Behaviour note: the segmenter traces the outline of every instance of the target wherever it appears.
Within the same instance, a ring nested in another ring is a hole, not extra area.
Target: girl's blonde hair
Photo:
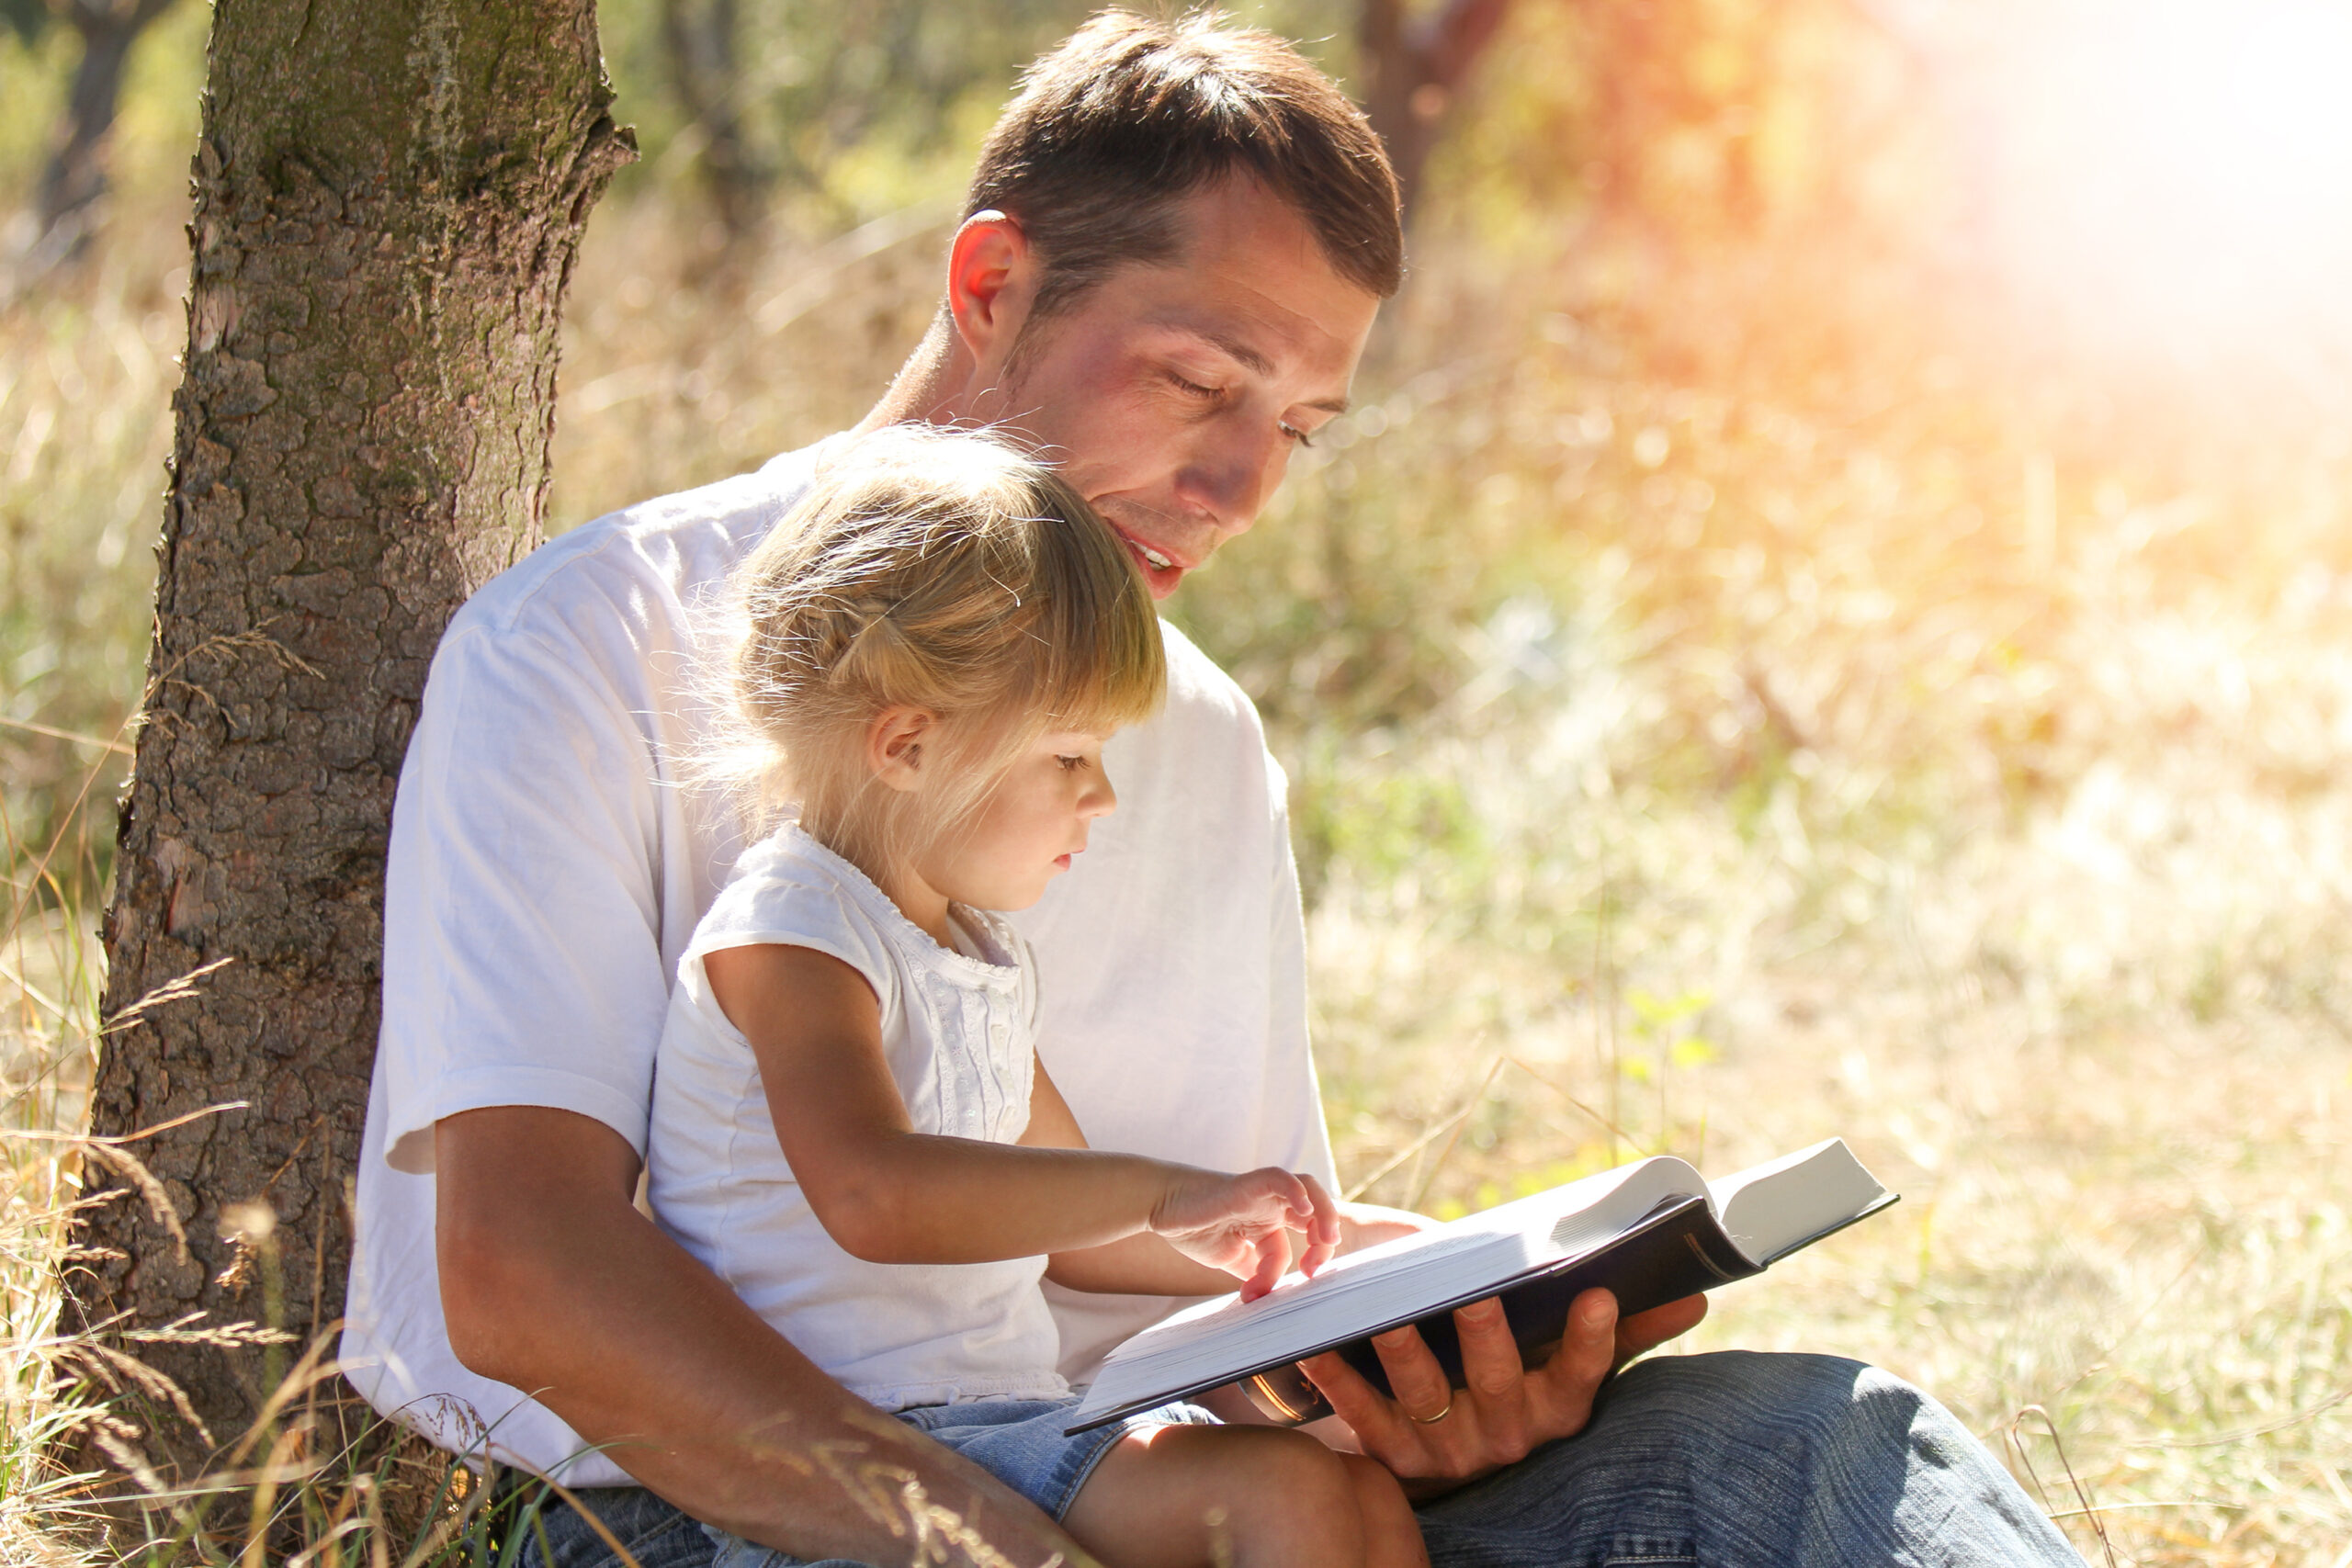
[[[1051,470],[991,435],[891,425],[830,457],[808,493],[743,562],[736,581],[746,626],[734,666],[736,706],[755,739],[747,804],[758,830],[794,809],[808,832],[869,873],[879,873],[958,829],[1022,753],[1050,729],[1103,730],[1147,716],[1163,698],[1165,673],[1160,636],[1147,588],[1120,541],[1079,494]],[[924,709],[937,721],[920,755],[927,785],[910,795],[876,779],[865,753],[868,727],[886,709]]]

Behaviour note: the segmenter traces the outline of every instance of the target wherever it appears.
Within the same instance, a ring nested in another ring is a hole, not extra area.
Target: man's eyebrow
[[[1272,362],[1250,344],[1227,333],[1189,322],[1163,321],[1159,324],[1169,330],[1195,338],[1224,354],[1254,374],[1270,377],[1275,369]],[[1351,400],[1344,396],[1313,400],[1304,406],[1336,415],[1346,413],[1351,405]]]

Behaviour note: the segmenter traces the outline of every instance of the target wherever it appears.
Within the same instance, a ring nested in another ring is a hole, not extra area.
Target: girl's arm
[[[1068,1289],[1089,1292],[1195,1296],[1222,1294],[1233,1288],[1226,1273],[1193,1261],[1157,1235],[1142,1234],[1094,1247],[1052,1254],[1046,1278]],[[1408,1212],[1364,1203],[1334,1203],[1338,1245],[1323,1257],[1306,1257],[1310,1245],[1300,1241],[1302,1267],[1311,1275],[1330,1254],[1342,1255],[1432,1227],[1439,1222]],[[1082,1149],[1088,1146],[1081,1128],[1040,1060],[1035,1068],[1030,1120],[1021,1143],[1025,1145]],[[1246,1416],[1219,1409],[1227,1420],[1263,1420],[1253,1413]],[[1255,1412],[1244,1399],[1238,1408]]]
[[[752,1044],[783,1151],[820,1221],[842,1248],[867,1261],[899,1263],[975,1262],[1091,1248],[1151,1232],[1196,1260],[1244,1280],[1244,1294],[1263,1294],[1289,1264],[1286,1229],[1308,1232],[1307,1266],[1318,1268],[1339,1238],[1330,1201],[1312,1180],[1273,1168],[1231,1177],[1145,1157],[1067,1147],[1015,1146],[914,1132],[881,1048],[878,1002],[865,978],[839,960],[803,947],[761,944],[713,952],[703,959],[715,1000]]]
[[[1229,1274],[1189,1258],[1161,1236],[1146,1232],[1094,1247],[1054,1251],[1049,1258],[1046,1277],[1066,1288],[1085,1292],[1191,1296],[1223,1294],[1233,1288]],[[1041,1061],[1035,1066],[1029,1123],[1020,1143],[1026,1146],[1083,1150],[1088,1147],[1081,1129]]]

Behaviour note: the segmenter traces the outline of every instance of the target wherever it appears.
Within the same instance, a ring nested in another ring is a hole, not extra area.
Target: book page
[[[1759,1267],[1864,1212],[1885,1196],[1886,1190],[1840,1140],[1833,1138],[1713,1183],[1719,1215],[1735,1244]]]

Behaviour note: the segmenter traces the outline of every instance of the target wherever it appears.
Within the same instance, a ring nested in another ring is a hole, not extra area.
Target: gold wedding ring
[[[1425,1416],[1412,1415],[1409,1411],[1406,1412],[1408,1420],[1420,1425],[1432,1425],[1442,1420],[1450,1413],[1453,1401],[1453,1391],[1449,1387],[1447,1401],[1444,1406],[1435,1415]]]

